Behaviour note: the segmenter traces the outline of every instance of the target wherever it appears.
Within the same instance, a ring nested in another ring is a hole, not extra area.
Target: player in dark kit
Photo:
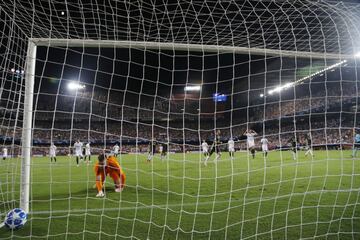
[[[219,130],[217,130],[215,134],[213,143],[210,150],[209,154],[205,159],[204,163],[205,167],[207,165],[207,161],[215,151],[216,155],[216,156],[214,160],[216,162],[221,156],[220,146],[221,142],[220,139],[220,135],[221,131]]]
[[[168,149],[167,144],[166,143],[162,143],[161,146],[162,149],[161,150],[160,156],[163,161],[164,156],[165,157],[166,157]]]
[[[147,162],[150,162],[153,158],[153,157],[156,152],[156,144],[154,140],[152,140],[149,142],[148,151],[148,155]]]
[[[298,139],[294,137],[290,139],[291,147],[292,154],[293,156],[293,160],[296,160],[297,156],[297,147]]]
[[[306,150],[305,155],[306,157],[310,152],[310,155],[313,157],[314,156],[312,148],[312,141],[310,133],[308,133],[305,138],[306,144],[306,148],[307,152]]]

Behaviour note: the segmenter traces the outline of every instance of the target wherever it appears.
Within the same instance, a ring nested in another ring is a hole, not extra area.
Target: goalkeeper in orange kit
[[[111,156],[110,156],[106,158],[105,154],[100,154],[98,157],[98,161],[95,166],[94,171],[95,169],[96,181],[96,187],[99,193],[95,196],[98,197],[103,197],[104,195],[103,188],[103,184],[107,175],[108,175],[113,179],[115,186],[115,192],[121,192],[125,186],[125,183],[126,177],[115,157]]]

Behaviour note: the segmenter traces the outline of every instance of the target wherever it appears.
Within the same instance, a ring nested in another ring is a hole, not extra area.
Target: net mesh
[[[0,1],[1,30],[0,45],[1,76],[0,103],[0,143],[3,154],[0,172],[0,217],[4,218],[7,211],[19,205],[19,193],[25,81],[24,73],[28,40],[37,43],[33,115],[29,222],[19,231],[0,231],[3,238],[106,239],[308,239],[321,238],[356,239],[360,237],[359,164],[354,137],[359,133],[357,45],[359,37],[359,4],[326,1],[192,1],[188,2],[168,1],[41,1]],[[126,186],[121,193],[116,192],[111,175],[107,176],[104,186],[104,197],[97,197],[94,167],[98,155],[103,152],[116,158],[126,176]],[[82,159],[76,155],[88,155],[85,148],[86,143],[90,144],[91,158]],[[255,131],[253,158],[251,136],[246,137],[246,131]],[[202,141],[207,142],[211,157],[203,154]],[[229,154],[229,140],[234,140],[234,155]],[[79,153],[74,146],[77,140],[84,144]],[[266,152],[261,143],[265,137],[268,143]]]

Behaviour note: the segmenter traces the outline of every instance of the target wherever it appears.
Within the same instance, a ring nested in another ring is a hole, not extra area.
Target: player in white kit
[[[165,143],[161,143],[159,147],[159,149],[161,160],[163,160],[167,155],[167,151],[168,147],[167,143],[163,142]]]
[[[209,154],[209,146],[208,144],[204,139],[201,145],[202,151],[202,152],[205,158],[207,158]]]
[[[244,135],[247,136],[247,145],[248,149],[252,155],[253,159],[255,158],[255,141],[254,137],[258,134],[253,130],[249,129],[244,132]]]
[[[5,146],[2,151],[3,155],[3,160],[5,160],[8,156],[8,150]]]
[[[160,143],[159,148],[160,159],[163,160],[163,154],[162,156],[163,151],[163,147]]]
[[[54,158],[54,162],[58,161],[56,159],[56,151],[57,147],[55,146],[53,142],[51,142],[49,150],[49,155],[51,163]]]
[[[267,138],[263,137],[260,141],[262,145],[262,150],[265,157],[267,157],[268,151],[268,142]]]
[[[118,144],[116,144],[113,148],[114,156],[117,157],[119,153],[119,150],[120,148]]]
[[[74,144],[75,153],[77,166],[79,166],[79,158],[82,159],[83,157],[82,151],[83,145],[84,144],[79,141],[81,140],[77,140]]]
[[[306,156],[310,153],[311,156],[314,157],[312,143],[312,137],[310,133],[308,133],[305,137],[306,145],[305,149],[308,151],[305,152],[305,156]]]
[[[233,157],[234,159],[235,145],[234,140],[231,138],[228,140],[228,147],[229,155],[232,161]]]
[[[85,156],[84,160],[86,161],[87,159],[87,164],[89,164],[91,160],[91,155],[90,142],[88,142],[85,146]]]

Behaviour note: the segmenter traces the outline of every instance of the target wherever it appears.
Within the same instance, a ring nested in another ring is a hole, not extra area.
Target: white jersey
[[[161,144],[159,147],[159,152],[162,153],[163,151],[163,146]]]
[[[262,150],[264,151],[268,151],[268,140],[266,138],[262,138],[260,141],[262,145]]]
[[[82,158],[82,151],[83,143],[79,142],[75,142],[74,144],[75,152],[75,156],[81,156]]]
[[[57,147],[53,144],[51,144],[49,150],[49,156],[51,157],[55,157],[56,155],[56,151]]]
[[[205,142],[203,142],[201,146],[202,146],[202,149],[203,153],[207,153],[209,148],[208,144]]]
[[[255,145],[255,143],[254,136],[257,134],[253,133],[248,133],[244,134],[247,136],[247,144],[249,148],[254,147]]]
[[[233,140],[229,140],[228,143],[228,148],[229,152],[234,152],[235,151],[235,147],[234,144],[235,144]]]
[[[115,154],[118,154],[119,152],[120,147],[117,145],[116,144],[113,148]]]
[[[8,155],[8,149],[7,148],[3,148],[3,158],[6,158]]]
[[[90,148],[90,144],[88,142],[85,146],[85,154],[86,156],[90,156],[91,154]]]

